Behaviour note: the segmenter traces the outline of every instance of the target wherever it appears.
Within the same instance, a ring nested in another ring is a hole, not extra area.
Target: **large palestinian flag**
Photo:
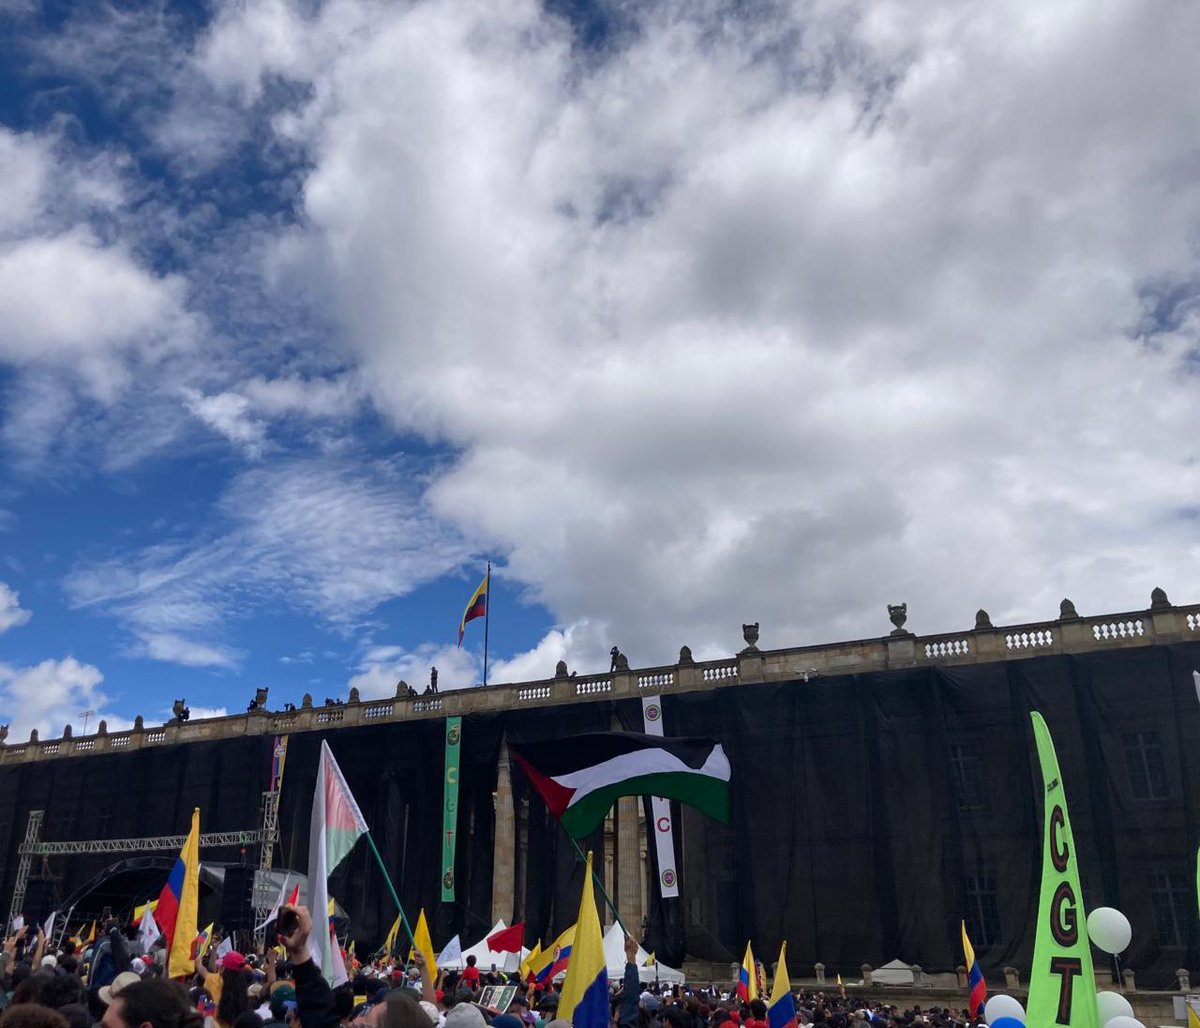
[[[531,743],[514,748],[514,756],[559,822],[570,835],[580,839],[600,827],[616,799],[622,796],[654,795],[685,803],[722,822],[729,822],[730,764],[720,744],[710,739],[653,737],[637,733],[612,732],[579,735],[545,742]]]

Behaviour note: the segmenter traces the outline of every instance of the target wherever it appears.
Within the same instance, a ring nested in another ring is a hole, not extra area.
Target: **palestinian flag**
[[[685,803],[722,822],[729,822],[730,764],[720,744],[710,739],[653,737],[638,733],[611,732],[580,735],[551,741],[525,744],[513,750],[514,756],[555,817],[572,837],[582,838],[600,827],[616,799],[622,796],[654,795]]]

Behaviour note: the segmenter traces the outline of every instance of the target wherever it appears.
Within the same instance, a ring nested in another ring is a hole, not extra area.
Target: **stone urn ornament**
[[[895,627],[890,634],[893,636],[906,636],[912,634],[904,628],[907,618],[907,602],[896,605],[888,604],[887,607],[889,618],[892,623]]]
[[[743,639],[747,643],[743,652],[754,652],[758,649],[757,644],[759,637],[759,623],[750,624],[742,624]]]

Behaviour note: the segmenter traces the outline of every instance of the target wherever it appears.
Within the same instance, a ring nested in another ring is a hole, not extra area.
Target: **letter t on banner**
[[[661,797],[651,797],[651,807],[661,896],[665,898],[679,897],[673,837],[673,827],[670,814],[670,802]],[[664,733],[661,700],[659,696],[642,696],[645,734],[662,737]]]
[[[443,844],[442,864],[441,897],[443,902],[453,902],[455,898],[455,864],[459,783],[459,768],[462,718],[458,716],[447,717],[446,726],[444,793]]]

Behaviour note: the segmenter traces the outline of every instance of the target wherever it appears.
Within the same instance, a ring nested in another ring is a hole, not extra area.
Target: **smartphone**
[[[285,907],[278,916],[276,924],[276,932],[278,937],[288,937],[298,930],[300,924],[299,917],[294,908],[289,907]]]

